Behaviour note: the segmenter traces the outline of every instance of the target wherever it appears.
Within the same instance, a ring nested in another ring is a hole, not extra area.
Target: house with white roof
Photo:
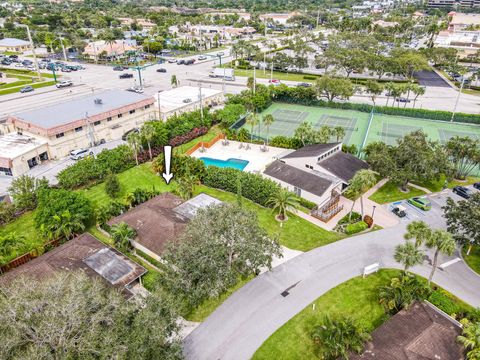
[[[1,40],[0,41],[0,52],[18,52],[22,53],[27,50],[30,49],[30,43],[27,41],[19,39],[13,38],[5,38]]]

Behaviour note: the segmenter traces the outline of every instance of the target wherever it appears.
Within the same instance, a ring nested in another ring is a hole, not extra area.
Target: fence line
[[[212,140],[208,142],[202,142],[204,141],[199,142],[196,144],[185,153],[188,155],[190,155],[197,150],[203,146],[205,148],[209,148],[213,146],[216,142],[222,139],[224,139],[224,135],[222,134],[217,134]]]

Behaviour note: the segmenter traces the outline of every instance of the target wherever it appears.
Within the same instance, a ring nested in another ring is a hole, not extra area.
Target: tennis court
[[[326,126],[333,128],[340,126],[344,128],[346,134],[342,141],[348,145],[355,144],[359,149],[364,145],[378,140],[394,146],[398,139],[413,131],[422,130],[428,135],[430,139],[444,143],[454,136],[468,136],[480,140],[480,125],[474,125],[431,120],[380,114],[374,113],[368,130],[368,125],[371,114],[363,112],[348,110],[278,103],[274,103],[262,113],[260,117],[270,114],[274,117],[274,121],[269,130],[270,137],[279,135],[288,137],[293,136],[296,128],[304,121],[308,122],[316,129]],[[265,139],[267,135],[266,127],[261,124],[254,129],[254,135]],[[249,130],[248,125],[243,125]],[[331,141],[337,141],[333,137]]]

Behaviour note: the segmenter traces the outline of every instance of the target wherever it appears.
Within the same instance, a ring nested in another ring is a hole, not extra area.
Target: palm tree
[[[273,124],[274,120],[274,119],[273,115],[269,114],[268,114],[263,117],[263,123],[265,126],[267,130],[267,145],[268,147],[269,139],[269,129],[272,124]]]
[[[84,218],[78,214],[72,214],[69,210],[65,210],[62,214],[53,216],[54,224],[52,234],[54,238],[65,238],[66,240],[70,240],[70,238],[75,236],[77,233],[81,232],[85,229]]]
[[[136,231],[124,222],[120,223],[112,226],[110,233],[114,241],[116,247],[118,247],[121,251],[126,252],[130,250],[131,246],[131,242],[137,235]]]
[[[465,348],[467,350],[466,357],[467,360],[476,360],[480,359],[480,322],[476,322],[474,323],[470,323],[465,326],[464,327],[462,335],[458,336],[457,339]]]
[[[171,77],[171,86],[175,88],[178,86],[179,82],[177,79],[176,75],[174,73]]]
[[[287,211],[291,212],[295,212],[299,206],[299,204],[294,194],[288,191],[283,189],[279,189],[275,194],[268,199],[267,204],[268,206],[272,207],[274,211],[278,211],[278,219],[282,221],[286,220],[286,215]]]
[[[345,129],[343,127],[339,126],[338,126],[333,129],[334,130],[334,134],[336,138],[336,142],[338,142],[345,137],[346,133]]]
[[[324,320],[323,324],[315,327],[311,335],[314,342],[317,346],[321,347],[323,358],[326,359],[348,359],[348,353],[351,351],[359,353],[363,350],[364,344],[367,341],[371,339],[371,337],[364,329],[360,327],[352,320],[348,318],[340,320],[333,320],[327,315]]]
[[[409,268],[423,263],[423,252],[415,246],[415,244],[409,241],[405,241],[407,243],[398,245],[395,249],[394,258],[396,261],[404,265],[404,271],[407,272]]]
[[[431,229],[425,222],[421,221],[414,221],[409,223],[407,227],[407,231],[404,235],[404,238],[407,240],[415,239],[415,246],[418,247],[425,243],[427,239],[431,238]]]
[[[147,142],[149,153],[150,161],[153,158],[152,153],[151,146],[151,142],[155,134],[155,129],[151,123],[145,123],[141,130],[141,135],[145,140]]]
[[[139,165],[138,158],[138,152],[140,148],[140,136],[138,132],[137,131],[133,131],[127,135],[127,142],[134,152],[135,156],[136,163],[137,167]]]
[[[246,120],[246,124],[250,125],[251,129],[251,140],[253,143],[254,128],[259,122],[259,120],[257,114],[254,112],[253,112],[249,114]]]
[[[456,248],[456,243],[451,234],[443,230],[436,230],[430,233],[432,234],[426,239],[425,244],[429,249],[434,249],[435,252],[432,266],[432,270],[429,277],[428,282],[430,284],[432,280],[437,267],[438,257],[440,253],[450,256],[453,254]]]
[[[178,188],[177,190],[179,194],[182,199],[186,200],[190,199],[193,195],[195,191],[195,186],[199,184],[199,181],[197,177],[193,175],[188,171],[187,171],[184,176],[183,176],[177,180]]]
[[[376,176],[374,171],[367,169],[363,169],[356,172],[350,183],[350,186],[353,186],[355,193],[360,194],[361,212],[362,220],[364,215],[363,194],[364,192],[369,189],[376,184],[377,180]]]

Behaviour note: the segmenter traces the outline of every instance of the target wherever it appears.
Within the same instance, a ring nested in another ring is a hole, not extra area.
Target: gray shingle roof
[[[337,153],[326,158],[318,163],[322,167],[341,179],[346,182],[349,182],[353,177],[357,171],[368,168],[368,164],[364,161],[350,154],[341,152],[337,152]]]
[[[303,190],[318,196],[322,196],[332,184],[332,181],[312,172],[307,172],[286,164],[279,160],[277,160],[267,167],[263,174],[265,174]]]
[[[1,40],[0,41],[0,46],[22,46],[29,45],[29,42],[24,40],[13,38],[5,38]]]
[[[34,125],[38,126],[44,129],[48,129],[67,124],[78,120],[85,119],[87,115],[89,117],[110,111],[148,99],[149,97],[136,93],[122,90],[109,90],[99,93],[90,95],[69,101],[48,106],[38,109],[22,112],[13,115],[14,116]],[[100,104],[95,103],[95,99],[102,99]]]
[[[309,157],[318,156],[324,153],[337,146],[340,143],[336,142],[338,143],[320,144],[308,145],[301,148],[283,157],[286,158],[290,158]]]

